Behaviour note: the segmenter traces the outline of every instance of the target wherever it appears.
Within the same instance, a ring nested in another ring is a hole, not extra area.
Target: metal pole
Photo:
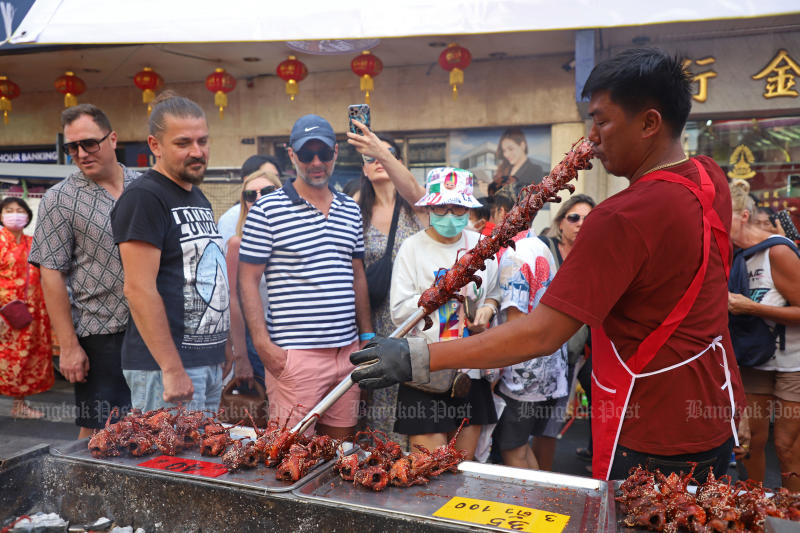
[[[292,433],[301,433],[305,431],[317,417],[323,413],[328,409],[346,393],[355,383],[351,377],[353,373],[350,373],[316,405],[312,408],[306,416],[292,428]],[[388,336],[391,338],[399,338],[403,337],[414,328],[417,323],[425,317],[426,313],[424,308],[418,308],[416,312],[405,321],[395,330]],[[374,363],[376,361],[371,361],[359,366],[366,366]]]

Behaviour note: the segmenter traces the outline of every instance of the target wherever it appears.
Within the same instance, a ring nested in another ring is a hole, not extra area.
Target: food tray
[[[142,457],[134,457],[124,452],[118,457],[94,458],[88,450],[88,439],[83,439],[66,445],[51,449],[51,454],[83,462],[126,469],[151,474],[158,474],[183,477],[242,488],[267,492],[287,492],[298,488],[310,480],[326,471],[331,471],[335,459],[316,465],[301,479],[292,483],[275,479],[275,468],[269,468],[261,464],[255,469],[242,469],[229,473],[223,473],[215,478],[165,469],[156,469],[139,464],[163,456],[158,452]],[[182,451],[174,457],[180,459],[189,459],[222,465],[221,456],[215,457],[202,456],[198,449]],[[352,453],[354,449],[351,443],[345,442],[341,449],[345,455]],[[235,436],[237,432],[231,431],[231,435]],[[242,433],[247,434],[246,428]]]
[[[482,529],[503,531],[511,528],[507,521],[499,521],[504,527],[491,525],[492,519],[498,524],[498,518],[515,506],[569,516],[565,525],[556,527],[552,524],[523,524],[524,520],[519,520],[516,525],[524,531],[546,531],[550,533],[603,532],[610,523],[613,531],[616,527],[613,502],[609,505],[609,488],[606,482],[573,476],[465,461],[459,465],[459,473],[445,473],[431,480],[429,484],[404,488],[388,486],[380,493],[355,485],[350,481],[344,481],[334,470],[328,470],[293,491],[300,498],[382,514],[391,514]],[[433,515],[455,497],[482,500],[493,504],[483,517],[471,512],[469,521]]]

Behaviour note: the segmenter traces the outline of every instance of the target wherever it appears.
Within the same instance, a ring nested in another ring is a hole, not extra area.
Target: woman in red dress
[[[51,388],[54,382],[51,327],[45,306],[41,287],[39,269],[27,263],[32,237],[23,234],[23,230],[32,220],[32,212],[25,201],[19,198],[9,197],[0,202],[0,300],[1,307],[16,299],[24,300],[34,320],[22,329],[13,328],[0,314],[0,394],[14,397],[12,416],[16,418],[42,418],[44,413],[30,407],[25,401],[26,396],[43,392]]]

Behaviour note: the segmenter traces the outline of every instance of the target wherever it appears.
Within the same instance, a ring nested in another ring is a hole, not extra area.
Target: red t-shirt
[[[602,326],[624,360],[630,358],[644,338],[661,324],[690,284],[702,261],[702,210],[696,197],[682,185],[660,181],[638,182],[598,205],[588,216],[571,251],[540,302],[597,328]],[[725,377],[719,350],[661,375],[636,380],[629,404],[629,416],[623,424],[618,444],[640,452],[667,455],[702,452],[720,445],[732,436],[730,424],[730,403],[727,390],[721,390]],[[737,407],[745,406],[740,376],[728,334],[727,281],[718,247],[712,234],[708,268],[702,288],[690,312],[643,372],[652,372],[683,361],[702,351],[718,336],[722,335]],[[732,213],[731,199],[725,175],[710,157],[696,157],[708,172],[717,190],[713,206],[729,232]],[[699,174],[693,162],[687,162],[668,169],[699,184]]]

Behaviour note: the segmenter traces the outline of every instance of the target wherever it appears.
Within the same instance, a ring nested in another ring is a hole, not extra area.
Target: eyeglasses
[[[242,192],[242,196],[245,202],[254,202],[260,197],[268,194],[276,190],[277,186],[272,185],[261,188],[260,190],[246,190]]]
[[[365,165],[366,164],[371,164],[375,162],[376,158],[370,156],[364,155],[362,155],[362,159]],[[392,146],[389,146],[388,149],[391,155],[395,157],[396,159],[400,159],[396,149]]]
[[[104,141],[110,135],[111,131],[109,131],[105,136],[98,140],[96,139],[86,139],[63,144],[63,148],[66,153],[71,156],[77,155],[80,147],[88,154],[95,153],[100,150],[100,143]]]
[[[317,151],[302,149],[295,152],[296,155],[299,161],[306,164],[312,162],[315,156],[318,157],[321,162],[326,163],[331,161],[334,156],[334,150],[331,148],[326,146]]]
[[[585,219],[587,215],[581,215],[577,213],[573,213],[569,214],[565,217],[568,222],[572,223],[576,223],[580,221],[581,219]]]
[[[443,216],[449,213],[458,216],[462,216],[468,212],[469,208],[464,206],[456,205],[440,205],[431,207],[431,211],[435,214],[439,216]]]

